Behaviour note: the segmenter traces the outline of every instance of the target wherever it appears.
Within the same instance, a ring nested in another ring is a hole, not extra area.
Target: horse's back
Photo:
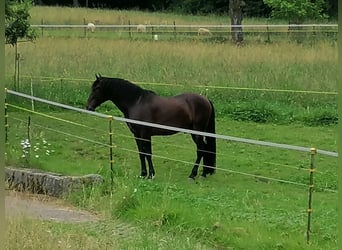
[[[200,112],[206,112],[210,113],[212,108],[209,99],[204,96],[201,95],[196,93],[185,93],[178,95],[173,97],[173,98],[181,100],[184,102],[184,105],[187,105],[190,109],[192,113],[196,114]]]
[[[205,128],[206,127],[211,115],[212,111],[212,106],[208,98],[205,97],[199,94],[193,93],[184,93],[173,97],[176,100],[180,100],[178,101],[182,103],[183,110],[184,109],[187,114],[191,123],[191,129],[201,130]]]

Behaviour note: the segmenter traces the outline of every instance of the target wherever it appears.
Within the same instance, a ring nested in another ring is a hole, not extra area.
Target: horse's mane
[[[152,94],[152,95],[156,95],[156,93],[150,90],[144,89],[140,86],[136,85],[129,81],[124,79],[118,78],[101,77],[100,79],[99,79],[101,83],[105,88],[106,89],[115,91],[118,94],[125,96],[126,99],[130,99],[135,100],[141,97],[146,97]]]

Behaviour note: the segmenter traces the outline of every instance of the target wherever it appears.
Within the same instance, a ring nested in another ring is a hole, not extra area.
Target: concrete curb
[[[75,176],[64,176],[60,174],[49,172],[45,172],[41,170],[35,169],[17,168],[13,168],[5,167],[5,181],[8,185],[8,189],[13,189],[19,191],[27,191],[39,194],[52,195],[50,196],[60,197],[74,191],[80,190],[84,187],[87,187],[103,183],[104,181],[103,177],[99,175],[95,174],[91,174],[77,177]]]

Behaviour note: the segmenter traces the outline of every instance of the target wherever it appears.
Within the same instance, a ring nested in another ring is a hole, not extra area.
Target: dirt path
[[[11,191],[6,190],[5,201],[5,213],[7,217],[16,216],[22,216],[39,219],[73,223],[79,222],[100,221],[99,217],[90,213],[86,211],[83,211],[66,203],[65,201],[55,198],[43,195],[38,195],[34,194]]]

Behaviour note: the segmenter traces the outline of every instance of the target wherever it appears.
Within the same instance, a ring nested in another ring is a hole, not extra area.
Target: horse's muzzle
[[[95,108],[91,106],[87,106],[86,109],[86,110],[91,111],[95,111]]]

